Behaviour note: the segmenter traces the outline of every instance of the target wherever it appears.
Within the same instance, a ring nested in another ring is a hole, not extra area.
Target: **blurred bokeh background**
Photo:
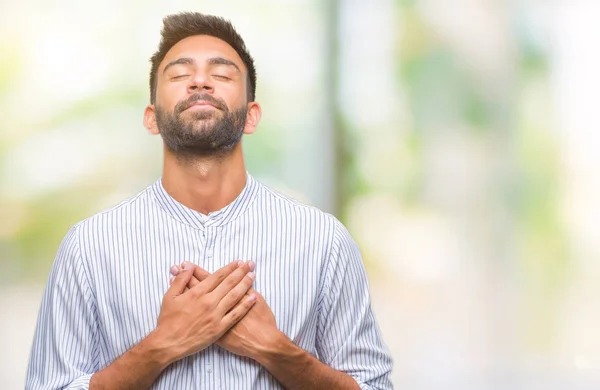
[[[162,159],[161,138],[148,136],[142,125],[142,112],[148,101],[149,58],[157,46],[162,16],[176,11],[193,10],[225,16],[235,24],[255,58],[258,71],[257,99],[263,106],[263,118],[257,133],[244,139],[248,168],[257,178],[283,192],[337,215],[347,226],[361,247],[370,278],[373,304],[385,338],[395,360],[393,381],[397,389],[600,389],[600,121],[600,2],[595,0],[360,0],[162,1],[0,0],[0,388],[21,389],[42,291],[59,242],[71,225],[142,190],[160,175]]]

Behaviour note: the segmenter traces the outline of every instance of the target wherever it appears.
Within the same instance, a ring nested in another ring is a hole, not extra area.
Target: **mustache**
[[[223,111],[227,112],[228,110],[227,106],[225,102],[210,95],[205,93],[204,94],[200,93],[195,93],[197,94],[192,95],[188,98],[184,100],[179,102],[175,107],[175,112],[180,113],[189,107],[194,103],[198,101],[205,101],[213,105],[217,108]]]

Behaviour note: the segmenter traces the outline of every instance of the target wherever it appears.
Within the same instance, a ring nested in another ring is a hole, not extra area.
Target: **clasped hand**
[[[277,329],[274,315],[262,296],[251,287],[254,281],[254,265],[253,261],[243,262],[239,261],[228,265],[211,274],[200,267],[188,262],[171,268],[171,286],[164,297],[156,329],[166,336],[178,359],[202,350],[214,343],[235,354],[257,359],[262,350],[278,339],[282,334]]]

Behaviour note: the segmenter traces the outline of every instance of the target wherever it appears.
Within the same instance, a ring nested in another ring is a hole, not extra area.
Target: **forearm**
[[[265,348],[257,353],[256,360],[263,366],[288,390],[303,389],[307,389],[316,390],[321,389],[328,390],[341,389],[346,390],[355,389],[359,389],[357,382],[350,376],[342,372],[336,370],[326,365],[310,354],[297,346],[290,340],[285,335],[281,334],[271,346]]]
[[[90,380],[89,390],[131,390],[146,389],[151,386],[166,367],[174,361],[173,355],[166,350],[163,346],[158,336],[155,332],[151,333],[138,344],[129,350],[104,369],[95,373]]]

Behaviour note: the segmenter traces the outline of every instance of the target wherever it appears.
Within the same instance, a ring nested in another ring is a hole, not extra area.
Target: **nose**
[[[214,91],[214,87],[209,77],[204,73],[198,70],[190,80],[190,82],[188,85],[188,93],[206,92],[211,93]]]

